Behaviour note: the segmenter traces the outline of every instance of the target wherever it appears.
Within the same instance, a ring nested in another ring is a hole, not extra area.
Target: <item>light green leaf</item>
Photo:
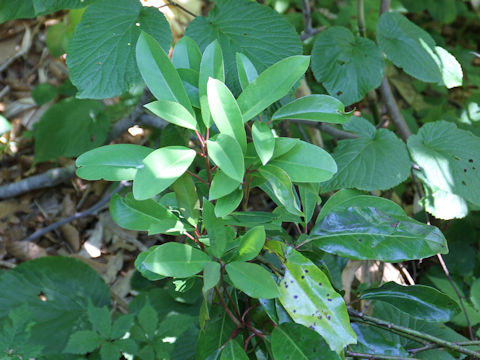
[[[207,91],[208,103],[213,120],[219,131],[236,139],[242,149],[245,154],[247,145],[246,135],[241,113],[237,103],[233,95],[223,82],[210,77],[207,84]]]
[[[346,105],[350,105],[363,99],[368,92],[380,86],[384,73],[384,61],[381,52],[372,40],[354,35],[348,28],[334,26],[321,33],[316,37],[312,51],[312,69],[316,79],[326,88],[329,94],[339,99]]]
[[[202,54],[197,44],[188,36],[183,36],[175,45],[172,55],[172,62],[175,68],[191,69],[199,72]]]
[[[390,304],[399,310],[404,312],[415,318],[428,321],[437,322],[445,322],[450,321],[452,317],[460,312],[460,308],[452,298],[431,287],[422,285],[404,286],[391,282],[384,284],[379,288],[368,289],[362,292],[361,299],[382,301]]]
[[[137,257],[134,263],[136,269],[140,272],[142,276],[151,281],[155,281],[160,280],[165,278],[165,276],[154,273],[146,269],[146,268],[143,263],[146,257],[158,247],[158,245],[154,246],[152,246],[146,251],[140,253]]]
[[[93,305],[90,302],[87,309],[88,318],[94,329],[101,335],[105,338],[109,339],[111,335],[111,321],[110,312],[108,308],[104,306],[100,308]]]
[[[64,352],[72,354],[86,354],[92,352],[101,345],[104,340],[102,337],[93,331],[89,330],[83,330],[75,332],[71,335],[68,342]]]
[[[288,152],[271,160],[270,164],[278,167],[284,170],[289,176],[293,182],[307,183],[320,182],[330,179],[337,171],[337,166],[330,154],[318,146],[299,140]]]
[[[329,346],[319,334],[312,330],[302,325],[294,323],[284,323],[274,328],[271,339],[273,356],[274,360],[294,359],[297,360],[341,360],[340,356],[334,351],[330,350]]]
[[[269,126],[262,122],[253,122],[252,131],[252,136],[255,149],[258,155],[261,160],[263,165],[266,165],[273,155],[275,146],[275,139],[272,131]]]
[[[228,176],[221,169],[214,175],[209,191],[209,200],[214,200],[225,196],[229,194],[239,187],[239,185],[242,183],[236,180],[235,180]]]
[[[196,226],[198,222],[200,215],[200,202],[198,197],[196,188],[192,178],[189,174],[183,174],[180,178],[175,181],[172,186],[175,193],[178,207],[180,211],[184,217],[191,225]]]
[[[110,213],[114,221],[120,226],[126,229],[140,231],[148,231],[149,235],[161,233],[168,233],[175,228],[180,219],[170,211],[153,200],[150,199],[141,201],[135,200],[132,193],[128,193],[124,198],[115,193],[110,200]]]
[[[209,78],[217,79],[221,81],[225,80],[223,57],[222,50],[218,42],[216,40],[207,46],[203,54],[200,66],[198,87],[199,91],[199,98],[203,122],[207,128],[210,128],[212,122],[207,91],[207,86]]]
[[[0,115],[0,135],[2,135],[6,132],[10,131],[11,127],[10,123],[8,121],[4,116]]]
[[[136,200],[145,200],[154,196],[167,188],[186,171],[193,161],[196,155],[195,151],[185,147],[179,146],[171,146],[163,148],[157,149],[147,156],[143,161],[144,166],[139,169],[135,177],[133,185],[133,193]]]
[[[269,272],[259,265],[245,262],[236,261],[231,263],[227,264],[225,268],[228,274],[230,279],[235,287],[244,292],[249,296],[255,298],[264,298],[266,299],[275,298],[279,296],[277,285]]]
[[[338,171],[331,180],[321,185],[321,192],[327,192],[341,188],[355,188],[366,191],[381,190],[389,189],[399,184],[410,176],[411,162],[404,142],[391,131],[384,129],[375,130],[373,138],[362,136],[356,139],[348,139],[339,141],[338,146],[334,149],[333,157],[338,167]],[[358,118],[353,118],[352,122],[366,122],[366,120]],[[396,161],[391,161],[393,155]]]
[[[343,124],[349,120],[351,116],[351,112],[345,113],[345,107],[341,101],[333,97],[326,95],[311,95],[309,96],[301,97],[285,105],[276,111],[272,116],[272,120],[277,120],[294,119],[315,121],[322,122]]]
[[[454,194],[447,190],[447,191],[439,189],[431,185],[432,184],[427,185],[426,181],[422,181],[425,192],[425,197],[419,201],[424,206],[425,210],[437,218],[447,220],[457,218],[463,218],[467,216],[469,211],[467,200],[460,196]]]
[[[419,130],[418,134],[411,136],[408,141],[408,149],[413,160],[420,168],[415,174],[431,189],[428,196],[435,199],[436,195],[445,196],[444,193],[448,193],[453,197],[458,196],[476,205],[480,205],[480,148],[480,138],[467,131],[459,129],[452,122],[439,121],[426,124]],[[436,214],[445,218],[460,217],[465,214],[465,204],[460,203],[455,213],[436,212]],[[438,191],[443,192],[438,195]]]
[[[201,251],[187,245],[174,242],[170,242],[159,246],[146,257],[143,263],[146,269],[151,271],[157,274],[179,278],[186,278],[194,275],[203,270],[204,266],[210,262],[210,257]]]
[[[444,254],[448,252],[446,240],[438,228],[420,223],[406,216],[401,207],[389,200],[378,197],[363,195],[348,198],[332,207],[328,213],[318,219],[310,234],[310,239],[314,241],[314,245],[326,252],[358,260],[377,260],[389,262],[398,262],[429,257],[439,253]]]
[[[221,355],[220,360],[249,360],[249,359],[242,347],[235,341],[234,340],[230,340],[226,345],[223,350]]]
[[[240,261],[246,261],[253,260],[260,252],[265,244],[266,236],[265,230],[264,226],[256,226],[251,229],[242,236],[241,236],[239,240],[240,244],[237,250],[237,254],[233,260]]]
[[[303,216],[303,215],[296,200],[295,194],[294,194],[291,181],[287,173],[279,167],[270,164],[263,167],[259,168],[259,172],[269,185],[269,188],[272,192],[278,201],[285,207],[287,211],[295,215]]]
[[[215,10],[209,12],[207,18],[199,16],[187,27],[186,34],[194,39],[203,51],[212,41],[217,40],[221,46],[224,54],[227,85],[237,97],[241,90],[237,74],[236,59],[236,53],[243,53],[252,61],[258,71],[262,71],[269,66],[288,56],[302,54],[302,45],[295,29],[285,18],[269,7],[246,0],[221,0],[215,2]]]
[[[141,83],[140,73],[135,65],[135,51],[140,32],[144,31],[150,34],[166,52],[170,48],[171,34],[170,28],[164,16],[155,7],[143,7],[139,1],[119,0],[106,3],[100,2],[88,6],[69,43],[67,51],[67,63],[72,83],[78,88],[77,98],[111,98],[129,90],[133,86]]]
[[[177,71],[178,72],[191,103],[195,108],[200,109],[199,92],[198,86],[199,82],[199,75],[198,71],[190,69],[179,68]]]
[[[243,189],[236,189],[231,193],[221,198],[217,199],[214,210],[216,217],[223,217],[233,212],[240,204],[242,200],[244,194]]]
[[[209,251],[214,257],[220,258],[224,253],[226,246],[227,242],[226,229],[224,225],[222,220],[217,218],[215,214],[214,207],[212,204],[204,199],[203,204],[203,210],[202,214],[203,220],[203,224],[206,230],[209,237],[210,243]]]
[[[216,286],[220,279],[220,265],[218,262],[214,262],[212,261],[205,266],[203,273],[203,280],[204,284],[202,290],[205,293],[209,290]]]
[[[380,47],[391,61],[410,75],[422,81],[436,83],[450,88],[462,85],[462,81],[463,75],[461,67],[453,55],[444,49],[436,45],[432,37],[425,31],[400,14],[392,12],[387,12],[382,15],[377,25],[377,41]]]
[[[307,224],[311,220],[317,204],[321,203],[321,199],[319,195],[319,184],[305,183],[297,184],[301,200],[302,206],[302,210],[304,214],[305,219],[304,220]]]
[[[356,337],[350,325],[346,306],[341,295],[336,292],[330,283],[328,277],[312,262],[298,252],[292,249],[288,255],[285,265],[285,274],[279,285],[280,295],[279,299],[285,309],[295,322],[306,326],[320,334],[334,351],[341,351],[345,345],[356,343]]]
[[[170,123],[189,129],[194,130],[198,130],[197,122],[193,115],[183,106],[179,103],[171,101],[163,100],[161,101],[155,101],[151,103],[145,105],[145,109],[146,108],[159,117]]]
[[[218,136],[207,141],[208,154],[219,168],[228,176],[237,181],[242,182],[245,170],[242,150],[238,142],[231,136],[224,134],[219,134]]]
[[[243,90],[238,99],[238,104],[243,115],[243,121],[246,122],[260,113],[269,106],[287,94],[292,88],[295,83],[303,76],[309,65],[310,57],[298,55],[283,59],[268,68],[264,71],[251,83]]]
[[[130,180],[134,179],[138,169],[143,165],[142,160],[151,153],[153,149],[133,144],[115,144],[104,146],[88,151],[77,158],[76,165],[78,168],[76,174],[80,177],[87,180],[95,180],[104,179],[108,181]]]
[[[242,89],[244,89],[252,82],[258,77],[258,73],[254,65],[247,56],[241,53],[236,53],[236,61],[238,77],[239,82]]]
[[[69,157],[77,156],[84,152],[92,149],[101,145],[105,142],[110,126],[110,122],[104,111],[104,107],[100,102],[92,100],[83,100],[72,98],[67,98],[52,106],[44,113],[34,128],[35,144],[35,161],[39,162],[54,159],[60,156]]]

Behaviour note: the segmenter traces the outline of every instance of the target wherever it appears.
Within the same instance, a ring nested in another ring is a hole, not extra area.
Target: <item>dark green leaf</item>
[[[213,320],[208,321],[204,330],[200,332],[200,336],[198,337],[197,346],[196,359],[203,360],[209,359],[209,356],[214,353],[220,354],[219,348],[228,341],[235,328],[235,324],[230,319],[226,313],[218,308],[213,308],[211,319]],[[183,360],[182,358],[177,360]]]
[[[199,82],[199,75],[198,71],[190,69],[179,68],[177,71],[178,72],[191,103],[195,108],[200,109],[199,92],[198,86]]]
[[[248,261],[253,259],[259,254],[263,247],[265,243],[266,237],[265,228],[262,226],[257,226],[247,231],[244,235],[240,237],[239,242],[240,242],[239,246],[237,250],[237,254],[234,260],[239,261]]]
[[[38,85],[32,90],[32,96],[37,105],[41,105],[45,104],[54,99],[57,95],[58,91],[57,87],[52,85],[48,83],[42,83]]]
[[[121,355],[120,352],[120,348],[113,343],[107,342],[105,343],[104,343],[100,349],[100,356],[101,360],[116,360],[120,359]]]
[[[252,129],[252,136],[255,149],[258,155],[261,160],[263,165],[266,165],[273,155],[275,146],[275,139],[272,131],[269,126],[262,122],[254,122]]]
[[[109,339],[111,335],[111,320],[110,313],[109,309],[105,306],[100,308],[101,307],[95,307],[93,304],[89,303],[87,310],[88,319],[96,331],[105,338]]]
[[[214,210],[216,217],[223,217],[233,212],[240,204],[243,198],[244,193],[242,189],[237,189],[231,193],[221,198],[217,199]]]
[[[184,217],[191,225],[196,226],[198,222],[200,215],[200,201],[199,201],[196,188],[192,178],[189,174],[183,174],[180,178],[175,181],[172,186],[176,196],[178,208]]]
[[[183,106],[179,103],[171,101],[164,100],[160,101],[156,101],[145,105],[146,108],[159,117],[170,123],[189,129],[194,130],[198,130],[197,122],[193,115]]]
[[[86,354],[92,352],[101,345],[104,340],[102,337],[93,331],[89,330],[83,330],[75,332],[71,335],[64,351],[64,352],[74,354]]]
[[[86,98],[106,98],[113,97],[127,91],[132,86],[141,83],[140,73],[135,65],[135,51],[140,32],[144,31],[152,35],[166,52],[170,48],[171,34],[170,28],[164,16],[155,7],[143,7],[139,1],[119,0],[106,3],[100,1],[88,7],[83,15],[80,23],[76,28],[67,50],[67,63],[70,73],[71,81],[79,90],[77,97]]]
[[[153,339],[155,334],[155,330],[157,329],[159,320],[157,313],[150,303],[147,298],[146,302],[138,314],[138,323],[142,328],[146,335],[149,339]]]
[[[187,36],[183,36],[175,45],[172,55],[172,62],[175,68],[191,69],[199,72],[202,54],[196,43],[191,38]]]
[[[230,340],[226,345],[223,350],[221,355],[220,360],[247,360],[249,359],[242,347],[235,341],[234,340]]]
[[[228,176],[237,181],[242,182],[245,170],[242,150],[238,142],[231,136],[224,134],[219,134],[218,136],[207,141],[208,154],[219,168]]]
[[[238,77],[239,82],[242,89],[244,89],[252,82],[258,77],[258,73],[254,65],[247,56],[241,53],[236,53],[236,61]]]
[[[256,264],[238,261],[236,261],[231,263],[227,264],[225,268],[231,280],[235,287],[244,292],[249,296],[255,298],[263,298],[267,299],[279,297],[279,292],[277,286],[270,273],[261,266]]]
[[[383,332],[377,328],[359,323],[352,323],[351,325],[357,336],[357,344],[351,345],[351,349],[356,352],[392,356],[408,357],[409,353],[403,348],[401,344],[385,337]]]
[[[9,1],[0,1],[0,24],[8,20],[23,18],[31,18],[36,16],[55,12],[64,9],[73,9],[85,7],[93,3],[98,0],[22,0],[21,2],[17,3]]]
[[[212,288],[216,286],[220,279],[220,265],[218,262],[214,262],[212,261],[205,266],[203,273],[203,278],[204,284],[202,290],[205,293]]]
[[[124,314],[126,315],[121,315],[117,317],[113,323],[112,328],[111,338],[113,339],[117,339],[123,337],[131,328],[134,322],[134,315],[132,314]]]
[[[225,250],[227,242],[226,232],[225,227],[222,220],[217,218],[215,214],[214,207],[211,203],[204,199],[203,204],[203,210],[202,214],[203,220],[203,224],[207,231],[210,241],[210,245],[209,252],[219,259],[223,254]]]

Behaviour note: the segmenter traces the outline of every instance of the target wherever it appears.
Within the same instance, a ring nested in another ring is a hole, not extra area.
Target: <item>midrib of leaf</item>
[[[188,154],[185,154],[176,160],[168,166],[163,169],[166,174],[169,170],[170,170],[175,168],[175,164],[176,165],[183,162],[184,160],[188,158]],[[171,177],[160,177],[155,175],[155,178],[160,179],[170,179]]]
[[[278,326],[277,329],[277,331],[281,331],[281,332],[288,340],[293,346],[297,351],[299,353],[302,355],[302,359],[309,360],[306,356],[301,348],[299,348],[295,341],[286,333]]]
[[[239,273],[244,278],[250,279],[250,283],[251,282],[255,284],[260,287],[265,287],[263,286],[266,285],[261,282],[255,277],[250,277],[248,272],[244,272],[242,268],[242,270],[240,270],[237,268],[234,270]]]

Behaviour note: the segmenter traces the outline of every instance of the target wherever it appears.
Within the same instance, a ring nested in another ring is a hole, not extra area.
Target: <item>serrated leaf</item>
[[[159,117],[166,121],[179,126],[189,129],[194,130],[198,130],[197,122],[193,115],[183,106],[179,103],[171,101],[163,100],[161,101],[156,101],[145,105],[145,109],[146,108]]]
[[[316,332],[302,325],[294,323],[284,323],[274,328],[271,339],[273,356],[275,360],[291,359],[306,360],[340,360],[340,356],[336,352],[331,350],[323,338]]]
[[[258,155],[261,160],[263,165],[266,165],[273,155],[275,146],[275,139],[272,131],[269,126],[262,122],[254,122],[252,129],[252,136],[255,149]]]
[[[231,193],[221,198],[217,199],[214,210],[216,216],[220,218],[230,214],[239,206],[243,198],[244,193],[242,189],[236,189]]]
[[[234,259],[236,261],[248,261],[254,259],[260,252],[265,244],[266,236],[265,230],[264,226],[256,226],[251,229],[243,235],[239,239],[240,244],[237,250],[237,254]]]
[[[136,47],[136,57],[139,70],[145,82],[154,96],[159,100],[165,100],[179,103],[188,111],[193,115],[193,112],[189,98],[178,73],[160,44],[153,37],[142,31],[138,39]]]
[[[242,347],[235,341],[234,340],[230,340],[226,345],[223,350],[221,355],[220,360],[247,360],[249,359]]]
[[[223,50],[225,62],[226,83],[235,95],[239,94],[241,90],[237,75],[235,53],[243,53],[253,62],[257,70],[262,71],[285,57],[302,54],[302,46],[294,27],[282,16],[269,7],[246,0],[221,0],[215,2],[215,10],[210,12],[207,18],[198,16],[187,28],[186,34],[195,40],[202,50],[213,41],[217,39]]]
[[[351,113],[345,113],[345,107],[341,101],[331,96],[325,95],[311,95],[299,98],[285,105],[276,111],[272,116],[272,120],[277,120],[294,119],[315,121],[322,122],[343,124],[349,120],[351,116]]]
[[[87,311],[88,318],[94,329],[101,335],[105,338],[109,339],[111,335],[111,320],[110,313],[109,309],[105,306],[100,308],[93,305],[93,304],[89,303]]]
[[[270,273],[261,266],[256,264],[238,261],[227,264],[225,268],[230,279],[235,287],[245,293],[249,296],[255,298],[263,298],[267,299],[279,297],[279,292],[277,286]]]
[[[136,174],[133,185],[133,194],[136,200],[145,200],[154,196],[167,188],[186,171],[193,161],[196,155],[195,150],[180,146],[170,146],[155,150],[146,157],[142,162],[144,166],[139,169]]]
[[[220,274],[221,269],[220,265],[218,262],[214,262],[212,261],[205,266],[203,273],[203,280],[204,284],[202,290],[205,293],[209,290],[216,286],[220,279],[221,272]]]
[[[108,360],[119,359],[121,355],[120,350],[120,349],[115,343],[107,342],[102,345],[102,346],[99,353],[100,355],[100,359],[103,360]]]
[[[145,332],[145,334],[148,338],[153,340],[156,330],[158,326],[158,315],[156,311],[149,302],[148,297],[146,302],[138,314],[138,320],[139,324]]]
[[[101,145],[105,142],[110,126],[109,118],[105,115],[103,105],[98,101],[67,98],[52,106],[44,113],[34,128],[35,144],[35,161],[39,162],[54,159],[61,156],[68,157],[73,157]]]
[[[337,171],[337,166],[330,154],[318,146],[300,140],[286,153],[271,160],[270,164],[279,167],[287,173],[293,182],[307,183],[320,182],[330,179]]]
[[[83,330],[75,332],[71,335],[68,342],[64,352],[74,354],[86,354],[92,352],[102,344],[105,340],[99,335],[93,331],[89,330]]]
[[[191,69],[199,72],[202,54],[197,44],[188,36],[184,36],[179,40],[178,40],[173,49],[172,58],[172,62],[176,69],[177,68]]]
[[[220,169],[214,176],[209,190],[209,200],[214,200],[225,196],[229,194],[239,187],[239,185],[242,183],[236,180],[235,180],[228,176]]]
[[[244,159],[241,147],[235,139],[235,138],[225,134],[219,134],[216,138],[207,140],[208,155],[212,158],[216,165],[228,176],[237,181],[242,182],[245,170],[244,163]]]
[[[444,49],[436,45],[434,40],[428,33],[400,14],[395,12],[388,12],[381,15],[377,27],[377,41],[380,47],[391,61],[410,75],[422,81],[436,83],[440,85],[444,85],[448,88],[459,86],[462,84],[463,73],[460,65],[457,61],[454,56]]]
[[[407,313],[411,316],[418,319],[435,322],[445,322],[450,321],[452,317],[460,312],[460,308],[454,300],[434,288],[422,285],[404,286],[391,282],[382,285],[380,288],[368,289],[362,292],[361,299],[382,301],[390,304],[401,311]]]
[[[327,277],[315,264],[298,252],[292,249],[288,255],[285,264],[285,274],[279,285],[280,295],[279,299],[286,311],[296,323],[304,325],[317,332],[326,340],[332,350],[339,351],[345,346],[356,342],[356,337],[350,325],[346,305],[341,296],[334,290]]]
[[[382,198],[364,195],[351,197],[331,208],[329,212],[320,217],[309,235],[314,244],[324,251],[352,259],[363,260],[379,260],[389,262],[397,262],[424,258],[440,253],[444,254],[448,252],[446,240],[438,228],[420,223],[406,216],[401,207],[389,200]]]
[[[113,339],[117,339],[122,337],[132,328],[134,321],[134,315],[132,314],[124,314],[126,315],[121,315],[116,318],[113,323],[112,328],[111,338]]]
[[[69,69],[71,82],[78,88],[77,98],[110,98],[125,92],[132,86],[141,83],[141,77],[136,65],[135,52],[137,41],[141,31],[147,31],[168,52],[171,40],[171,33],[170,28],[164,16],[154,7],[143,7],[139,1],[120,0],[107,3],[98,2],[89,6],[83,15],[81,21],[76,28],[67,50],[67,64]]]
[[[336,97],[348,106],[363,99],[368,92],[380,86],[384,73],[384,62],[381,52],[373,41],[366,38],[354,36],[352,32],[346,28],[334,26],[321,33],[316,37],[312,51],[312,69],[316,79],[324,85],[330,95]]]
[[[247,56],[241,53],[236,53],[236,61],[238,77],[239,82],[242,89],[244,89],[252,82],[258,77],[258,73],[254,65]]]
[[[268,68],[264,71],[252,82],[245,88],[238,98],[238,104],[243,115],[243,122],[246,122],[263,111],[269,106],[287,94],[298,80],[303,76],[309,65],[310,59],[308,56],[297,55],[283,59]]]
[[[236,139],[242,149],[245,154],[247,145],[246,135],[241,113],[237,103],[233,95],[223,82],[220,81],[213,78],[209,78],[207,84],[207,93],[208,103],[211,115],[219,131]]]

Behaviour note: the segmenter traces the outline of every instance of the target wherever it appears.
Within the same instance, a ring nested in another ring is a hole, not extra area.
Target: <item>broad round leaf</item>
[[[349,198],[333,207],[327,214],[318,219],[310,234],[310,239],[314,241],[314,245],[326,252],[358,260],[379,260],[389,262],[397,262],[425,258],[440,253],[444,254],[448,252],[446,240],[438,228],[418,222],[406,216],[401,207],[389,200],[382,198],[364,195]]]
[[[77,97],[84,98],[111,98],[128,90],[131,86],[141,83],[141,77],[136,65],[135,56],[135,50],[138,38],[142,30],[152,35],[161,45],[164,50],[168,51],[171,40],[171,33],[170,28],[164,16],[154,7],[143,7],[140,2],[128,0],[117,0],[108,3],[98,2],[89,6],[83,15],[80,23],[76,28],[67,50],[67,63],[70,73],[71,81],[78,89]]]
[[[154,196],[164,190],[169,186],[186,171],[193,161],[196,155],[195,151],[185,147],[179,146],[168,146],[170,147],[161,148],[154,151],[143,160],[144,167],[141,167],[136,174],[133,185],[133,193],[136,200],[145,200]]]
[[[275,360],[293,359],[298,360],[340,360],[340,356],[336,352],[331,350],[323,338],[316,332],[302,325],[294,323],[284,323],[274,328],[271,339],[273,356]]]
[[[245,170],[243,153],[241,148],[235,138],[225,134],[219,134],[216,138],[207,140],[208,155],[212,158],[216,165],[228,176],[237,181],[242,182]]]
[[[195,40],[203,51],[213,40],[218,40],[223,50],[225,63],[226,83],[235,95],[239,95],[241,88],[237,76],[235,53],[243,53],[252,61],[258,71],[262,71],[269,66],[288,56],[302,54],[302,46],[298,36],[293,26],[287,22],[285,18],[270,8],[247,0],[221,0],[215,2],[215,10],[210,12],[208,17],[198,17],[187,27],[186,34]]]
[[[145,269],[157,274],[170,277],[185,278],[192,276],[203,270],[204,266],[210,262],[210,257],[201,251],[187,245],[174,242],[170,242],[159,246],[149,253],[142,263]]]
[[[159,117],[170,123],[189,129],[194,130],[198,130],[197,122],[193,115],[183,106],[179,103],[171,101],[163,100],[161,101],[155,101],[151,103],[145,105],[145,107]]]
[[[291,250],[287,257],[285,265],[285,274],[279,285],[280,295],[279,299],[285,309],[295,322],[310,328],[320,334],[334,351],[340,351],[345,346],[356,342],[356,337],[350,325],[347,309],[342,297],[334,290],[327,277],[315,264],[295,250]]]
[[[31,321],[35,323],[31,330],[30,343],[44,346],[44,351],[42,355],[58,355],[63,351],[71,334],[78,330],[90,328],[87,318],[87,309],[89,302],[97,307],[108,306],[110,302],[110,292],[108,287],[102,279],[94,270],[84,263],[76,259],[65,257],[46,257],[26,262],[7,272],[2,273],[0,277],[0,285],[2,289],[9,289],[0,293],[0,320],[6,317],[11,310],[23,304],[27,305],[32,315]],[[43,302],[39,297],[43,297],[47,299]]]
[[[142,160],[154,150],[146,147],[132,144],[115,144],[100,147],[89,151],[78,157],[76,161],[77,171],[77,176],[87,180],[95,180],[104,179],[108,181],[133,180],[138,168],[143,166]]]
[[[401,311],[407,313],[411,316],[418,319],[435,322],[445,322],[450,321],[452,317],[460,312],[460,307],[452,298],[431,287],[421,285],[405,286],[400,285],[393,282],[384,283],[380,288],[366,290],[361,294],[361,299],[382,301],[390,304]]]
[[[267,299],[279,297],[279,292],[276,284],[271,274],[261,266],[256,264],[238,261],[236,261],[226,265],[225,267],[230,279],[235,287],[245,293],[249,296],[255,298],[263,298]]]
[[[346,105],[350,105],[363,99],[368,92],[380,86],[384,73],[384,61],[381,52],[372,40],[361,37],[355,37],[351,31],[343,27],[332,27],[321,33],[316,37],[312,51],[312,69],[316,79],[323,84],[329,94],[339,99]]]
[[[436,45],[432,37],[425,31],[413,23],[401,14],[392,12],[387,12],[382,15],[377,25],[377,40],[380,47],[391,61],[410,75],[422,81],[436,83],[440,85],[444,85],[448,88],[459,86],[462,84],[463,73],[460,65],[455,58],[446,50]]]
[[[272,116],[272,120],[280,120],[291,119],[308,120],[322,122],[343,124],[349,120],[351,116],[351,113],[345,113],[345,107],[342,102],[335,98],[327,95],[311,95],[299,98],[277,110]]]

